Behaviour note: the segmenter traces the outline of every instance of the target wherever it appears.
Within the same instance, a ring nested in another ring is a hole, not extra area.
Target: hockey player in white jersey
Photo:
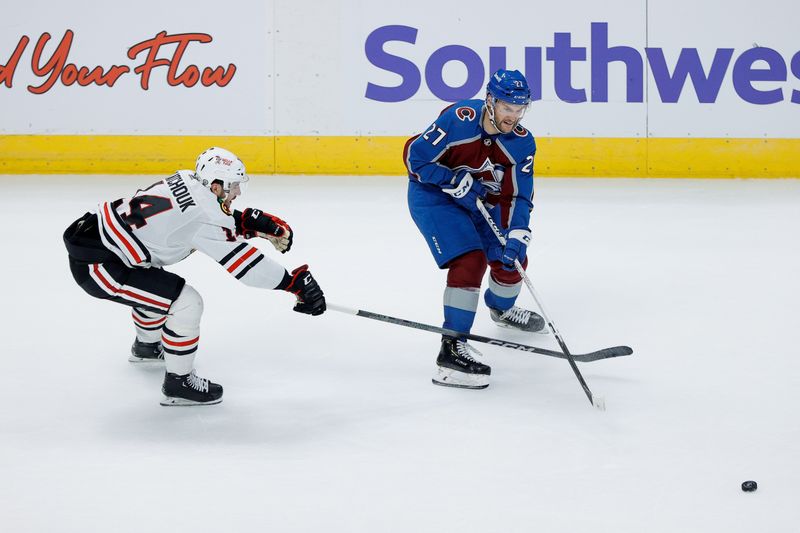
[[[256,209],[232,210],[231,204],[245,189],[249,180],[242,161],[229,151],[214,146],[198,156],[195,171],[181,170],[128,198],[100,203],[95,212],[85,214],[66,229],[64,239],[74,280],[90,295],[131,306],[136,335],[129,360],[136,363],[163,362],[166,368],[161,405],[203,405],[220,403],[223,391],[221,386],[195,374],[194,359],[199,343],[199,328],[203,305],[200,295],[179,276],[161,268],[181,261],[196,250],[211,257],[239,281],[254,287],[287,291],[297,295],[294,311],[314,315],[322,314],[326,308],[324,294],[305,264],[290,272],[246,241],[254,236],[267,238],[281,254],[290,251],[293,239],[291,227],[279,218]]]

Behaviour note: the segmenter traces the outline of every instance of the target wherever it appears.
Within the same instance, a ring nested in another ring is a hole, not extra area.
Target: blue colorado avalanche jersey
[[[486,201],[500,208],[502,226],[511,229],[529,229],[530,217],[533,206],[533,167],[536,148],[535,141],[531,133],[519,125],[511,133],[491,135],[484,130],[481,123],[484,100],[473,99],[461,101],[445,108],[435,122],[423,133],[409,139],[404,147],[404,158],[410,179],[439,188],[454,186],[454,174],[462,169],[466,169],[490,191]]]

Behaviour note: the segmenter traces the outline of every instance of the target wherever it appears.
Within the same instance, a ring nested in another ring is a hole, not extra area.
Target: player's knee
[[[447,286],[452,287],[480,287],[484,275],[487,267],[487,261],[484,253],[479,250],[474,250],[458,257],[449,263],[448,267]]]
[[[194,288],[186,284],[177,298],[173,303],[170,309],[168,323],[172,324],[174,327],[192,329],[198,328],[199,326],[204,306],[202,297]]]

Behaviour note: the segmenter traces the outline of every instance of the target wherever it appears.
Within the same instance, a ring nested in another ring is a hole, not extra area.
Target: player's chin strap
[[[492,96],[488,99],[491,101],[491,104],[487,102],[486,107],[490,122],[495,129],[499,132],[502,133],[502,132],[498,126],[495,121],[495,117],[494,110],[497,100],[498,99]],[[516,122],[515,125],[516,128]]]
[[[237,197],[239,197],[242,191],[238,182],[234,182],[229,185],[228,190],[226,190],[226,196],[224,201],[229,209],[231,204]]]
[[[234,200],[240,195],[233,193],[228,192],[226,196],[221,202],[224,208],[225,208],[229,211],[231,211],[231,205]]]

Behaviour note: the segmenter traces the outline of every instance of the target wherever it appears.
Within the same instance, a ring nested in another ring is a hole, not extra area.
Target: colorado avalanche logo
[[[475,178],[480,180],[481,184],[485,186],[491,193],[498,194],[500,193],[505,168],[501,165],[492,163],[488,156],[480,168],[475,168],[464,165],[452,169],[456,172],[462,169],[469,171]]]
[[[525,128],[520,125],[518,125],[513,129],[514,133],[518,136],[523,137],[527,136],[528,132]]]
[[[456,114],[459,119],[463,121],[468,121],[466,120],[473,121],[476,117],[476,113],[474,109],[470,107],[463,106],[456,109]]]

